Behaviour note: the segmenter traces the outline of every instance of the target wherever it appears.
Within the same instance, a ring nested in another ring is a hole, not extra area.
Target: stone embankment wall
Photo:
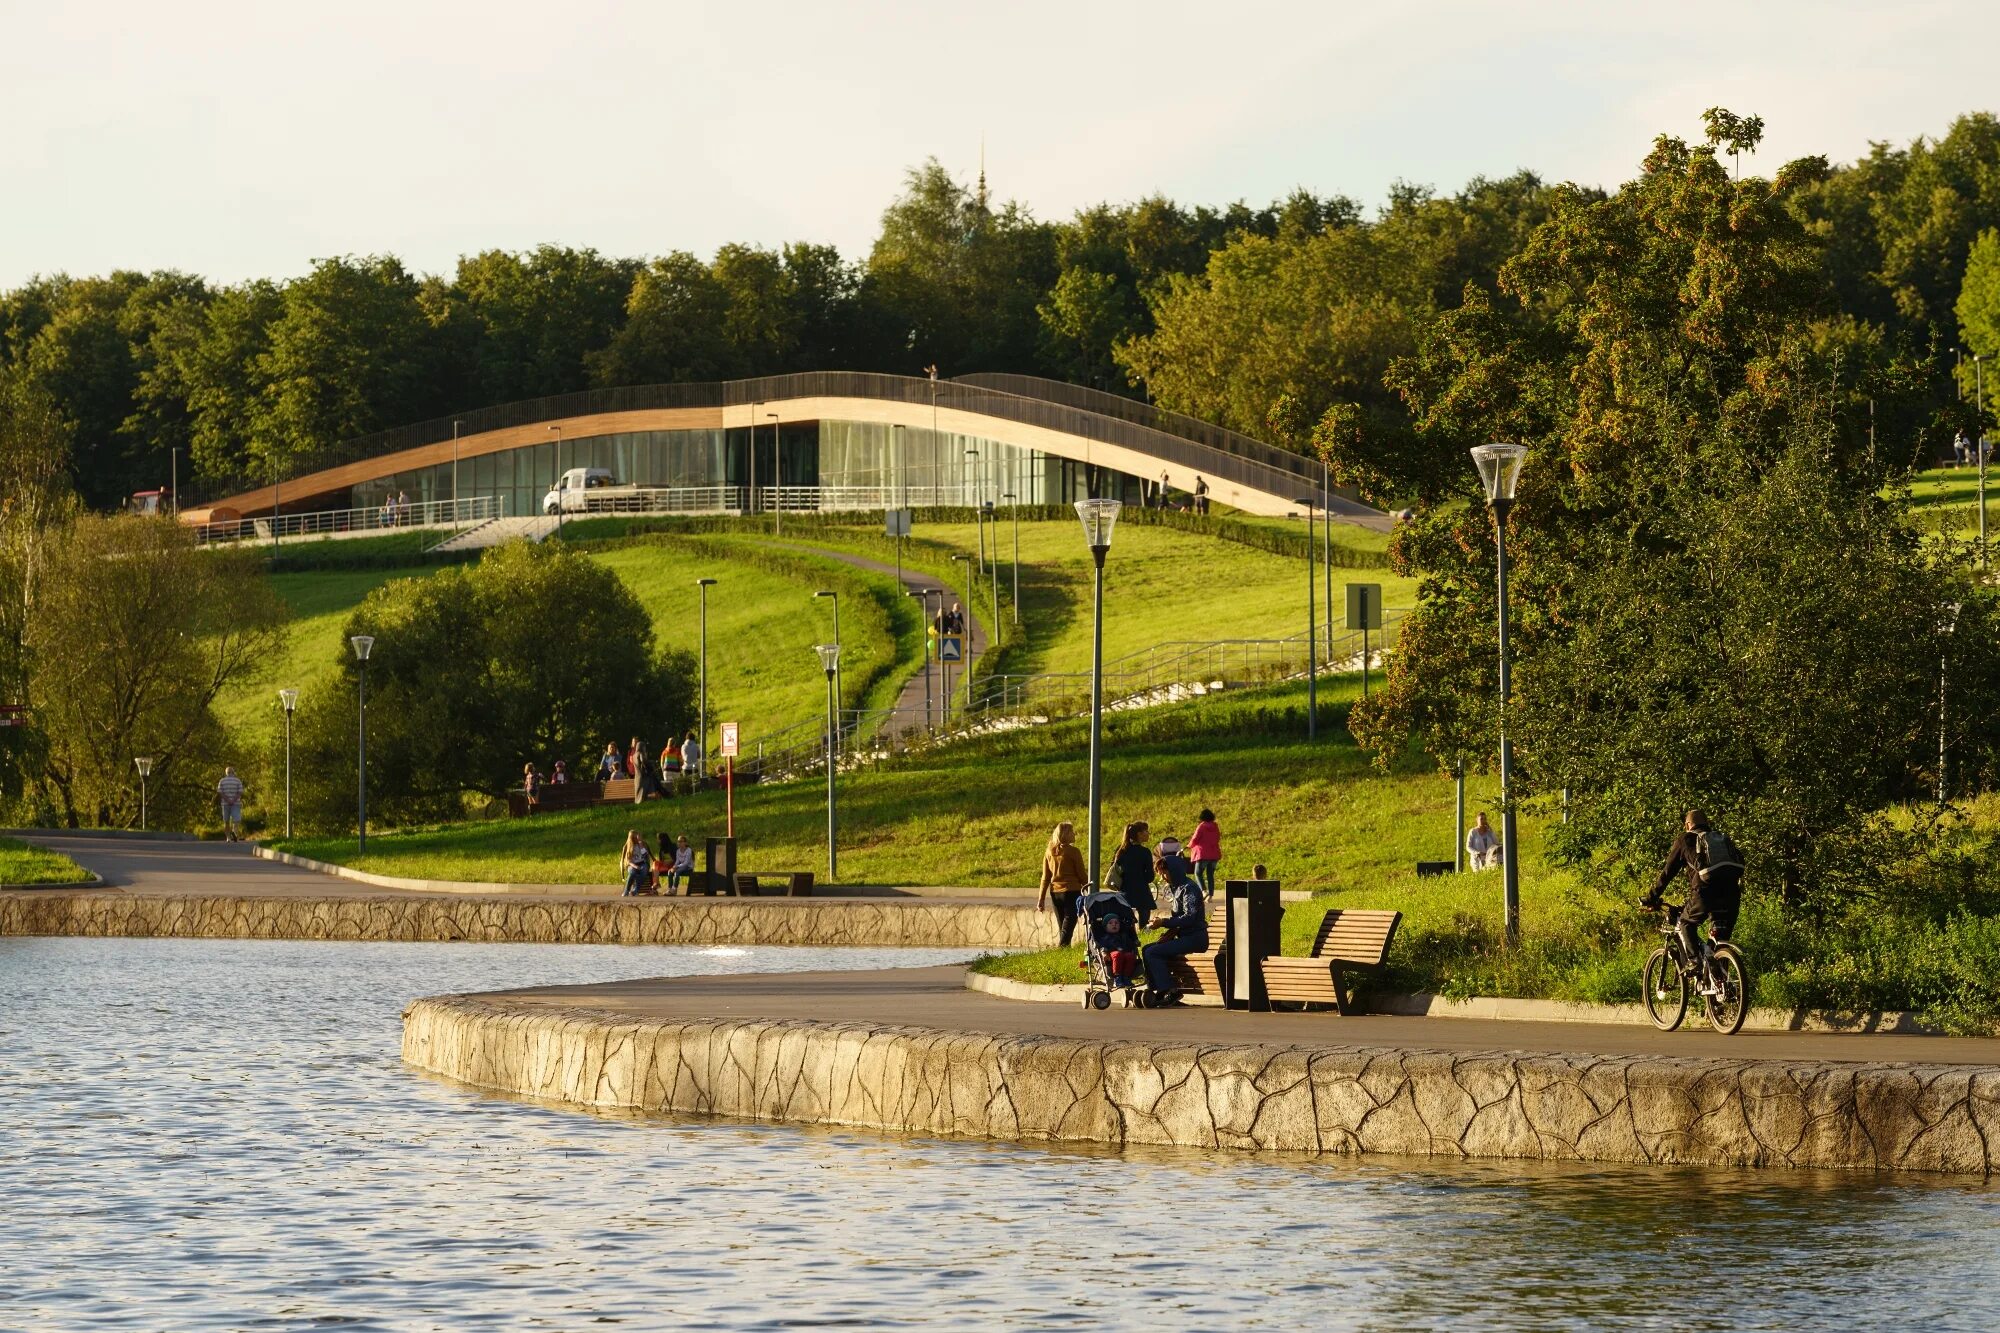
[[[1048,942],[1048,918],[1025,906],[850,900],[559,900],[513,897],[196,896],[35,892],[0,894],[0,935],[40,935],[341,940],[919,947],[1006,949],[1040,947]]]
[[[1381,1153],[1523,1159],[1989,1172],[2000,1135],[2000,1071],[1962,1067],[1303,1048],[1164,1046],[798,1021],[639,1021],[611,1012],[458,997],[418,1000],[405,1014],[403,1056],[410,1064],[477,1087],[578,1105],[1034,1141],[1172,1145],[1306,1153]]]

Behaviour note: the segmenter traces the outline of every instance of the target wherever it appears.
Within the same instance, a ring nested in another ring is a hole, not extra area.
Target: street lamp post
[[[963,598],[961,605],[961,617],[964,626],[960,646],[960,679],[967,683],[967,709],[971,703],[970,676],[971,652],[970,648],[972,615],[976,606],[976,577],[970,569],[971,555],[955,554],[950,558],[965,567],[960,575]],[[944,718],[949,725],[952,689],[949,665],[941,660],[943,670]]]
[[[700,749],[704,760],[708,753],[706,721],[707,694],[706,689],[706,607],[707,589],[718,582],[713,578],[701,578],[696,581],[700,605],[699,614],[698,720]]]
[[[1948,793],[1947,776],[1948,755],[1947,744],[1946,691],[1949,638],[1954,635],[1962,604],[1955,602],[1947,604],[1948,617],[1945,623],[1946,642],[1941,644],[1940,653],[1939,714],[1939,764],[1937,790],[1937,799],[1940,806],[1946,802]]]
[[[360,667],[358,691],[358,852],[365,852],[366,838],[366,671],[375,641],[371,635],[351,636],[350,642]]]
[[[1011,572],[1012,594],[1012,611],[1014,623],[1018,626],[1020,621],[1019,562],[1019,509],[1017,493],[1009,491],[1001,497],[1008,502],[1013,530],[1013,546]]]
[[[748,452],[749,474],[749,483],[744,513],[747,515],[756,513],[756,421],[762,404],[760,400],[752,403],[749,419],[749,448]]]
[[[773,470],[774,492],[774,535],[782,535],[782,492],[783,486],[782,471],[781,442],[779,438],[779,413],[765,414],[766,418],[773,422],[774,442],[774,463]]]
[[[991,560],[988,572],[990,626],[996,635],[999,629],[997,576],[998,554],[997,518],[992,500],[982,500],[980,508],[986,523],[992,527],[994,532]]]
[[[1327,645],[1331,659],[1334,618],[1332,590],[1330,478],[1330,465],[1323,460],[1322,467],[1322,488],[1320,495],[1322,546],[1322,561],[1325,611],[1323,623],[1327,626]],[[1366,682],[1366,674],[1364,670],[1364,686]]]
[[[1985,488],[1987,465],[1987,438],[1983,390],[1983,354],[1975,354],[1975,404],[1977,424],[1975,442],[1978,465],[1978,538],[1980,567],[1985,570],[1988,561],[1987,538],[1987,508],[1985,498]]]
[[[1310,497],[1294,498],[1294,503],[1305,507],[1308,520],[1307,567],[1308,579],[1307,593],[1308,625],[1308,740],[1316,740],[1317,698],[1317,608],[1318,596],[1314,539],[1314,500]],[[1331,622],[1329,618],[1329,640],[1332,633]]]
[[[934,734],[933,676],[932,617],[930,598],[934,590],[927,588],[912,588],[905,594],[919,600],[924,620],[924,645],[925,728],[928,733]]]
[[[452,475],[453,485],[452,497],[453,511],[453,525],[455,531],[461,515],[459,482],[460,446],[460,438],[461,420],[453,419],[453,432],[454,458]],[[288,827],[287,836],[290,836]]]
[[[545,428],[555,435],[555,469],[557,488],[557,505],[558,531],[563,530],[567,509],[567,490],[563,484],[565,475],[563,467],[562,450],[562,426],[552,425]]]
[[[1093,889],[1100,884],[1101,820],[1101,732],[1103,661],[1103,595],[1104,567],[1115,524],[1122,506],[1118,499],[1090,498],[1074,503],[1094,562],[1093,642],[1088,794],[1088,880]]]
[[[814,595],[814,599],[826,598],[831,600],[833,611],[833,646],[837,651],[842,643],[840,630],[839,609],[839,596],[836,590],[819,590]],[[844,695],[843,684],[837,664],[835,674],[835,719],[838,723],[840,702]],[[836,754],[840,747],[836,744]]]
[[[279,699],[285,718],[285,743],[286,765],[285,790],[285,835],[288,840],[292,835],[292,742],[293,716],[296,708],[299,692],[296,688],[283,688],[278,691]]]
[[[142,790],[141,832],[146,832],[148,823],[147,796],[147,782],[155,760],[150,756],[136,756],[134,759],[135,767],[140,777]]]
[[[837,717],[835,703],[835,682],[840,652],[839,644],[822,644],[815,647],[827,681],[827,737],[825,751],[826,778],[827,844],[827,879],[830,884],[837,880],[836,796],[836,747]]]
[[[1517,828],[1511,789],[1512,765],[1511,743],[1507,736],[1505,718],[1511,690],[1511,673],[1508,648],[1509,612],[1506,543],[1506,526],[1527,448],[1517,444],[1492,443],[1471,449],[1495,523],[1496,538],[1499,687],[1501,722],[1499,743],[1501,791],[1504,925],[1507,942],[1514,945],[1519,940],[1519,897]]]

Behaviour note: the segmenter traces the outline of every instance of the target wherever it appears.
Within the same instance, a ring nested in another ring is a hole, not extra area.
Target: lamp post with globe
[[[1516,816],[1511,794],[1512,762],[1511,744],[1506,731],[1506,713],[1511,691],[1511,674],[1508,645],[1509,613],[1506,527],[1527,448],[1519,444],[1491,443],[1471,449],[1495,524],[1496,540],[1500,726],[1499,749],[1501,792],[1503,888],[1505,935],[1509,945],[1518,943],[1520,913]]]

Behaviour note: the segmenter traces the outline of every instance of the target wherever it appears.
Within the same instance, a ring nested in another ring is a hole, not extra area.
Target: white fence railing
[[[388,532],[405,528],[431,528],[481,522],[500,516],[500,501],[494,496],[473,496],[452,500],[319,511],[213,522],[196,527],[197,544],[252,541],[277,543],[289,538]]]
[[[705,486],[700,487],[632,488],[610,488],[600,492],[571,493],[564,507],[565,515],[657,513],[677,514],[732,514],[742,512],[745,489],[733,486]],[[544,511],[553,514],[544,497]]]

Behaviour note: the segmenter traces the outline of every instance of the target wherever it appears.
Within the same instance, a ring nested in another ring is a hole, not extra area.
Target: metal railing
[[[306,512],[208,523],[196,527],[196,544],[251,541],[278,542],[288,538],[387,532],[405,529],[424,529],[482,522],[500,516],[499,499],[489,495],[451,500]]]
[[[647,513],[699,514],[741,514],[746,490],[736,486],[704,486],[699,487],[642,488],[615,488],[596,493],[583,491],[581,503],[565,509],[565,516]]]

